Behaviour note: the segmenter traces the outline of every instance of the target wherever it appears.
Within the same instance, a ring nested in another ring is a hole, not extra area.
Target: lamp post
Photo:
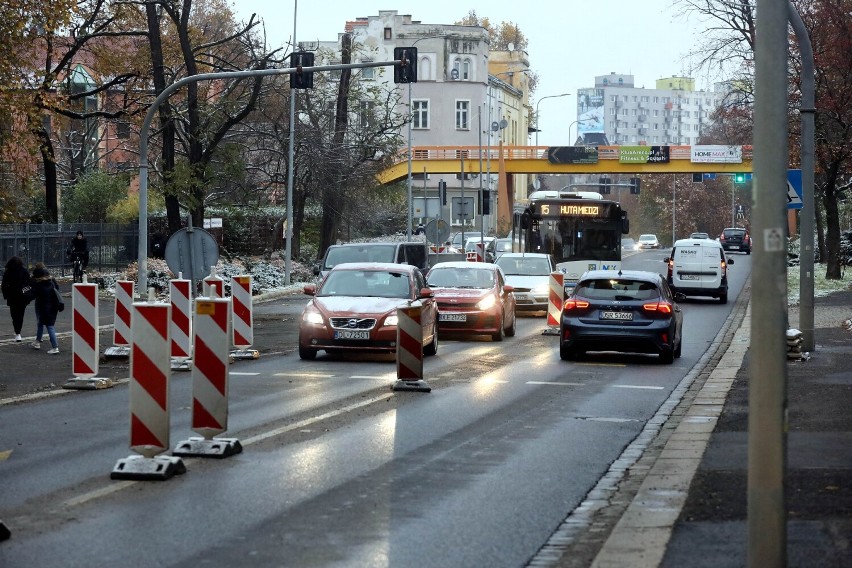
[[[557,98],[561,97],[570,96],[572,93],[563,93],[561,94],[551,95],[545,96],[539,99],[536,104],[536,146],[538,146],[538,134],[540,129],[539,126],[539,106],[542,101],[549,98]]]

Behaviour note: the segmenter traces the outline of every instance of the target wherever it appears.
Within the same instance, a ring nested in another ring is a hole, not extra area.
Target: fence
[[[43,262],[54,276],[61,277],[71,275],[71,264],[66,254],[77,231],[82,231],[87,239],[89,251],[88,271],[111,272],[123,270],[138,258],[139,224],[84,223],[60,225],[54,224],[31,224],[0,224],[0,272],[2,272],[9,258],[18,255],[30,269],[38,262]]]

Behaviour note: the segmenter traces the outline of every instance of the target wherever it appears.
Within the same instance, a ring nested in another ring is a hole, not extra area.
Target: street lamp
[[[570,93],[563,93],[561,94],[545,96],[539,99],[536,104],[536,146],[538,146],[538,134],[540,129],[539,126],[539,106],[542,101],[549,98],[555,98],[569,96],[572,94]]]

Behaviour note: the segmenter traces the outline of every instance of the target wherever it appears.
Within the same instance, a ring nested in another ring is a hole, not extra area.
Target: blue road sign
[[[803,191],[802,176],[802,171],[799,169],[792,169],[787,171],[787,197],[788,201],[787,206],[788,209],[801,209],[803,206],[802,195]]]

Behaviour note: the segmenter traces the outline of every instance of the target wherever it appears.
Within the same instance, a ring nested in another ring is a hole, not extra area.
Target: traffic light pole
[[[147,212],[148,202],[148,135],[153,118],[161,104],[174,92],[188,84],[205,81],[284,75],[296,73],[311,73],[317,71],[326,71],[403,65],[403,60],[305,67],[252,70],[200,74],[186,77],[166,87],[153,102],[147,112],[140,130],[139,163],[139,228],[138,263],[138,281],[137,294],[147,295],[147,276],[148,236],[147,232],[148,218]],[[292,227],[288,227],[288,232],[292,232]],[[290,275],[285,275],[288,282]]]

